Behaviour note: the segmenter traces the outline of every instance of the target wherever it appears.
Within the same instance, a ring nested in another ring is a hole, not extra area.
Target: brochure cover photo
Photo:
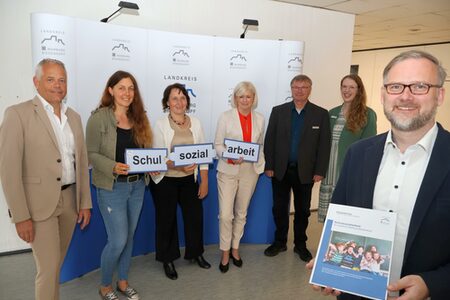
[[[344,292],[361,296],[372,299],[387,299],[387,287],[389,280],[389,275],[396,221],[396,213],[334,204],[330,204],[322,234],[317,255],[310,280],[311,284],[333,288]]]

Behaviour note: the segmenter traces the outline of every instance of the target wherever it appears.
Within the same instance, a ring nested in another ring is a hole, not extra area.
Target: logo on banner
[[[191,101],[190,102],[190,106],[187,112],[188,113],[195,113],[196,111],[196,104],[193,100],[195,99],[192,99],[197,97],[196,93],[195,93],[193,88],[190,87],[185,84],[182,84],[185,88],[189,96]]]
[[[246,56],[241,53],[246,53],[244,52],[240,53],[238,53],[231,56],[230,61],[230,68],[233,69],[246,69],[247,67],[247,60]],[[239,51],[234,51],[237,52]]]
[[[129,47],[130,41],[128,40],[113,39],[112,42],[112,50],[111,48],[112,56],[112,60],[127,61],[129,61],[131,57],[130,49]]]
[[[66,44],[63,39],[64,33],[65,35],[64,31],[54,30],[43,30],[41,31],[44,35],[45,34],[42,40],[41,41],[41,47],[42,55],[65,55],[66,49]]]
[[[302,60],[299,55],[293,54],[292,54],[290,59],[289,59],[287,63],[287,67],[288,71],[299,72],[301,72],[302,62]]]
[[[179,49],[172,53],[172,63],[176,65],[189,65],[190,63],[190,56],[188,51],[184,49]]]

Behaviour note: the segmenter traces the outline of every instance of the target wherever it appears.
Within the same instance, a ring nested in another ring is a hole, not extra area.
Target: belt
[[[124,175],[120,175],[116,177],[116,181],[119,182],[125,182],[129,183],[138,181],[138,180],[142,179],[143,175],[141,174],[135,174],[133,175],[127,175],[129,176]]]
[[[66,189],[72,185],[74,184],[65,184],[67,185],[62,185],[61,187],[61,191],[65,190]]]

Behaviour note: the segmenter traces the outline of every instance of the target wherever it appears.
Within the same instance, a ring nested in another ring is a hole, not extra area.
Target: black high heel
[[[222,273],[226,273],[229,269],[229,261],[227,264],[223,265],[222,262],[220,262],[219,267],[219,268]]]
[[[237,259],[233,256],[231,252],[230,253],[230,257],[233,262],[234,265],[238,267],[242,267],[243,263],[243,262],[242,258],[238,259]]]

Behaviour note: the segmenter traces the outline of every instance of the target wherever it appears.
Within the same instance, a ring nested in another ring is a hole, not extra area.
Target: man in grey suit
[[[69,245],[76,223],[83,229],[88,225],[90,218],[91,199],[90,192],[87,155],[80,116],[63,102],[67,91],[67,74],[63,63],[53,59],[44,59],[38,64],[33,81],[38,93],[33,99],[10,107],[6,110],[0,130],[0,176],[11,219],[15,224],[17,232],[20,238],[31,245],[37,269],[35,285],[35,298],[39,300],[48,300],[59,299],[59,272]]]
[[[315,182],[320,182],[325,176],[328,166],[330,150],[330,127],[328,111],[314,104],[309,101],[312,85],[311,79],[305,75],[298,75],[291,80],[291,89],[293,101],[283,104],[274,107],[271,113],[264,144],[264,152],[266,160],[265,169],[265,174],[272,178],[273,198],[273,214],[276,227],[274,243],[267,248],[264,252],[266,256],[274,256],[287,249],[286,245],[289,226],[289,215],[290,195],[291,189],[294,194],[294,206],[295,210],[294,221],[294,250],[303,261],[308,261],[313,257],[306,247],[308,219],[310,215],[310,204],[312,187]]]

